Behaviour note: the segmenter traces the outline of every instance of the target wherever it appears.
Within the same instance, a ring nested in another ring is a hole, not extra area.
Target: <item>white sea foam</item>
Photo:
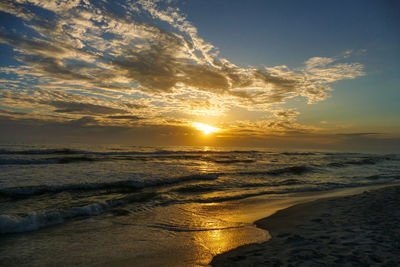
[[[5,214],[0,216],[0,233],[3,234],[8,233],[23,232],[35,230],[45,227],[57,224],[63,223],[65,219],[67,219],[79,216],[88,216],[99,215],[112,206],[106,203],[95,203],[80,207],[75,207],[64,210],[57,211],[37,212],[32,212],[28,214],[23,216],[15,215],[9,215]]]

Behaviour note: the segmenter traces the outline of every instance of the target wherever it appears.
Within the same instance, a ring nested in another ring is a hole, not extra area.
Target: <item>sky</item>
[[[0,142],[108,143],[112,144],[274,147],[288,149],[326,149],[356,151],[400,151],[400,4],[396,1],[383,0],[325,1],[304,1],[174,0],[100,1],[78,0],[2,0],[0,6]]]

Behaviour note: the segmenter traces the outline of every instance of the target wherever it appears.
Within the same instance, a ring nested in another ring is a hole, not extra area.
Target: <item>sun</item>
[[[219,129],[212,126],[206,124],[195,122],[191,125],[197,129],[201,131],[206,135],[210,134],[211,133],[217,132],[218,130]]]

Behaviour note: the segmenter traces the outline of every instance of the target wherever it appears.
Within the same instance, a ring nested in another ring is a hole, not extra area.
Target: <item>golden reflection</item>
[[[190,232],[192,239],[198,246],[192,246],[201,250],[205,249],[208,253],[204,254],[199,251],[192,251],[193,255],[197,255],[197,261],[207,265],[211,261],[213,256],[235,248],[239,246],[255,242],[261,242],[266,240],[267,238],[266,232],[258,228],[251,224],[236,222],[231,219],[232,215],[231,211],[225,209],[224,204],[215,204],[191,205],[186,205],[185,210],[190,211],[191,217],[187,218],[192,226],[196,225],[199,230]],[[210,212],[211,208],[214,212]]]
[[[211,148],[208,146],[203,146],[202,149],[203,152],[207,152],[211,151]]]
[[[215,164],[211,162],[205,161],[200,161],[196,167],[199,172],[202,173],[206,174],[217,171],[216,168]]]

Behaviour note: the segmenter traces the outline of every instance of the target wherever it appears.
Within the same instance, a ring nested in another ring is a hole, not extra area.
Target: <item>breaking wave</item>
[[[297,166],[293,166],[275,169],[271,170],[263,171],[240,172],[240,174],[257,175],[270,175],[277,176],[285,174],[301,175],[307,173],[316,171],[314,170],[316,169],[312,167],[307,165],[301,165]]]
[[[175,184],[183,182],[191,181],[208,180],[214,180],[218,178],[219,174],[210,173],[212,174],[200,174],[185,176],[177,177],[166,179],[151,179],[135,181],[133,180],[128,180],[111,182],[97,183],[92,183],[70,184],[52,186],[48,185],[17,187],[6,188],[0,189],[0,194],[13,197],[14,196],[26,196],[37,195],[47,193],[57,193],[65,191],[82,190],[92,190],[120,188],[125,190],[130,189],[139,189],[152,186],[157,186]]]
[[[2,234],[31,231],[50,226],[63,223],[68,219],[84,216],[94,216],[99,215],[115,207],[132,202],[140,202],[147,201],[151,198],[155,197],[155,194],[148,193],[146,194],[128,196],[118,199],[110,200],[102,202],[94,203],[78,207],[71,207],[66,209],[40,212],[32,212],[24,215],[8,214],[0,215],[0,233]]]

